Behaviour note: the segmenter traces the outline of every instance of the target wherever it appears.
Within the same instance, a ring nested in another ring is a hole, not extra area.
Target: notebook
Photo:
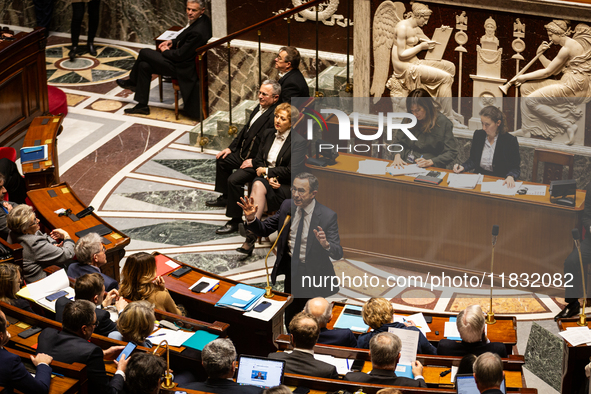
[[[285,368],[285,361],[253,356],[241,355],[240,354],[236,382],[242,385],[251,385],[263,388],[268,388],[280,385],[282,384]]]

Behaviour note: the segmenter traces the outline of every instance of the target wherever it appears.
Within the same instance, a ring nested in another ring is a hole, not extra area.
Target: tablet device
[[[458,394],[481,394],[477,387],[473,374],[456,374],[456,388]],[[506,394],[506,390],[505,379],[503,379],[500,389],[504,394]]]
[[[285,368],[285,361],[253,356],[240,355],[236,382],[242,385],[251,385],[263,388],[268,388],[280,385],[282,384]]]

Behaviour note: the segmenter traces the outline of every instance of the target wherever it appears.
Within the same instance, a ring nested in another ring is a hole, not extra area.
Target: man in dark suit
[[[402,345],[400,338],[393,334],[388,332],[382,332],[375,336],[370,341],[370,357],[372,365],[372,369],[369,373],[359,372],[350,372],[345,375],[345,380],[365,383],[391,385],[413,387],[428,387],[422,375],[423,367],[419,361],[415,360],[411,368],[414,376],[414,380],[407,377],[398,377],[395,372],[397,364],[401,356],[400,352]]]
[[[289,46],[280,48],[278,55],[275,59],[275,67],[279,72],[279,83],[281,86],[281,95],[279,103],[288,102],[286,103],[291,103],[291,99],[295,97],[301,97],[303,98],[310,97],[309,92],[309,88],[303,75],[299,70],[299,66],[301,58],[299,51],[294,46]]]
[[[159,393],[161,379],[166,369],[166,362],[163,358],[151,353],[143,353],[137,352],[132,354],[127,365],[124,391],[118,394],[155,394]]]
[[[165,41],[158,46],[159,51],[145,48],[141,50],[137,59],[127,80],[118,79],[116,84],[125,89],[135,90],[136,94],[134,98],[138,103],[135,107],[123,111],[128,114],[135,114],[150,115],[148,104],[151,80],[152,74],[166,75],[178,80],[184,104],[184,110],[190,117],[199,118],[200,105],[199,78],[195,63],[196,49],[206,44],[212,35],[212,29],[211,22],[208,16],[204,15],[205,7],[204,0],[187,0],[186,12],[189,24],[176,39]]]
[[[74,249],[77,261],[69,265],[67,273],[69,277],[76,279],[83,275],[98,272],[103,277],[106,291],[109,292],[114,289],[118,289],[119,285],[116,280],[102,273],[100,268],[107,263],[106,250],[102,243],[100,235],[96,233],[89,233],[78,240]]]
[[[106,336],[110,333],[117,330],[116,323],[111,320],[110,313],[102,308],[110,305],[114,302],[118,312],[122,312],[127,305],[127,301],[123,297],[119,297],[116,290],[111,291],[105,298],[105,289],[103,277],[97,272],[83,275],[77,279],[74,287],[76,300],[87,300],[100,307],[96,309],[97,325],[94,332],[100,335]],[[56,302],[56,321],[63,322],[63,313],[66,305],[73,301],[65,297],[60,297]]]
[[[467,354],[473,354],[478,356],[486,352],[492,352],[497,354],[501,357],[506,358],[507,354],[506,348],[503,343],[491,342],[487,339],[485,331],[485,320],[483,311],[479,305],[471,305],[459,313],[457,317],[456,324],[462,341],[458,342],[444,338],[438,343],[437,352],[438,355],[452,356],[464,356]]]
[[[275,263],[270,277],[274,285],[278,275],[285,274],[285,291],[294,295],[294,301],[286,309],[285,319],[289,322],[295,314],[302,310],[307,300],[317,296],[327,297],[338,292],[338,287],[333,287],[330,278],[334,277],[335,273],[331,259],[338,260],[342,258],[343,253],[338,232],[337,213],[315,201],[319,185],[316,177],[308,173],[301,173],[295,176],[292,189],[292,199],[285,200],[276,214],[262,222],[254,216],[258,207],[253,205],[252,199],[243,199],[240,205],[244,211],[247,223],[246,228],[258,236],[267,236],[285,226],[287,216],[291,215],[291,224],[288,231],[283,231],[279,238]],[[322,282],[318,287],[313,285]]]
[[[31,356],[31,360],[36,368],[35,378],[27,371],[19,356],[11,353],[3,347],[9,342],[11,336],[6,329],[10,324],[1,310],[0,313],[0,366],[0,386],[5,387],[3,392],[12,393],[14,389],[27,393],[45,394],[49,392],[52,368],[49,366],[52,361],[52,357],[46,354],[40,353],[35,356]]]
[[[216,231],[217,234],[228,234],[238,231],[238,227],[241,222],[242,212],[236,203],[243,194],[243,186],[256,177],[256,170],[253,166],[253,160],[257,155],[264,135],[267,129],[273,128],[274,112],[282,89],[275,80],[265,80],[259,89],[258,97],[259,104],[252,113],[248,122],[233,140],[229,147],[219,152],[216,156],[216,172],[215,191],[223,194],[216,199],[205,202],[208,207],[227,207],[226,215],[232,219]]]
[[[335,366],[315,359],[313,349],[317,341],[320,331],[316,318],[312,315],[305,312],[300,312],[293,318],[289,324],[289,329],[292,337],[294,349],[291,353],[283,352],[275,352],[269,354],[269,358],[281,360],[286,360],[286,365],[285,372],[289,373],[313,376],[323,378],[338,379],[338,374]]]
[[[4,197],[6,193],[6,189],[4,185],[5,181],[5,177],[0,173],[0,200],[1,204],[0,208],[0,237],[5,240],[8,238],[9,230],[7,226],[7,218],[8,214],[17,204],[13,202],[4,201]]]
[[[262,388],[246,385],[240,385],[232,380],[237,364],[236,360],[237,354],[234,346],[232,342],[229,338],[220,338],[211,342],[204,347],[201,354],[202,364],[209,378],[204,382],[195,382],[184,385],[183,388],[202,391],[209,393],[224,394],[258,394],[262,392]]]
[[[117,363],[117,371],[110,382],[106,373],[103,359],[114,360],[124,348],[123,346],[114,346],[104,350],[89,341],[98,322],[95,312],[96,308],[94,304],[86,300],[77,300],[66,305],[63,314],[62,332],[52,328],[45,328],[39,335],[37,353],[45,353],[52,356],[54,360],[67,363],[77,362],[87,366],[88,388],[88,394],[114,394],[121,390],[123,386],[128,354]]]
[[[332,319],[333,313],[332,314],[333,305],[324,298],[322,297],[317,297],[307,301],[304,311],[313,315],[317,318],[320,329],[320,335],[317,343],[324,344],[350,347],[357,348],[357,340],[351,329],[344,329],[334,328],[330,331],[327,327],[328,322]]]
[[[481,394],[502,394],[500,387],[504,378],[503,365],[502,361],[498,354],[488,352],[479,356],[474,363],[473,367],[476,384]]]
[[[2,158],[0,161],[0,174],[4,176],[4,186],[9,196],[9,199],[17,204],[22,204],[26,203],[26,187],[24,177],[20,173],[15,163],[7,158]]]

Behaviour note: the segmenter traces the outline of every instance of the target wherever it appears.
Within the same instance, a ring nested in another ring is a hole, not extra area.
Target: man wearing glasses
[[[305,79],[299,68],[301,57],[299,51],[293,46],[281,47],[275,61],[275,67],[279,72],[279,83],[281,86],[281,94],[279,103],[291,103],[291,99],[297,97],[309,97],[309,88]]]
[[[336,275],[331,260],[340,260],[343,256],[338,230],[337,216],[335,212],[319,203],[315,199],[319,186],[317,178],[312,174],[303,172],[295,176],[292,188],[292,199],[285,200],[276,214],[261,222],[255,215],[257,209],[252,198],[242,199],[240,204],[246,217],[247,228],[257,235],[265,237],[282,228],[291,214],[291,222],[280,235],[277,248],[277,255],[271,276],[274,285],[278,275],[285,274],[285,292],[294,294],[294,302],[286,308],[286,324],[294,315],[302,310],[308,299],[319,296],[326,297],[335,293],[339,290],[332,288],[330,278]],[[329,276],[328,282],[323,280]],[[306,276],[312,280],[306,281]],[[320,286],[313,285],[322,283]]]
[[[89,233],[78,240],[74,249],[77,261],[69,265],[67,272],[68,276],[75,279],[83,275],[98,272],[104,279],[106,291],[109,292],[114,289],[118,289],[119,285],[117,281],[101,272],[101,267],[107,263],[106,250],[102,243],[100,235],[96,233]]]
[[[259,104],[252,113],[248,122],[233,140],[229,147],[219,152],[216,156],[216,172],[215,191],[222,194],[216,199],[207,201],[206,205],[212,207],[228,207],[226,215],[232,219],[216,231],[217,234],[228,234],[238,231],[238,227],[241,222],[242,211],[233,202],[228,206],[228,194],[239,196],[244,185],[256,178],[256,171],[252,163],[258,152],[259,146],[265,130],[273,127],[274,121],[274,111],[281,93],[281,86],[275,80],[265,80],[260,87],[258,94]]]

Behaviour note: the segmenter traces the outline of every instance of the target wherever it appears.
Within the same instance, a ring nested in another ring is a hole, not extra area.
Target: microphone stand
[[[265,258],[266,277],[267,285],[265,288],[265,293],[264,297],[267,298],[273,298],[274,296],[271,285],[270,284],[270,278],[269,269],[268,265],[267,260],[271,252],[273,251],[277,244],[282,232],[287,224],[288,224],[291,218],[291,215],[287,215],[275,241]]]
[[[581,277],[583,289],[583,297],[582,312],[579,317],[577,324],[579,326],[587,326],[587,321],[585,312],[585,308],[587,299],[585,281],[585,276],[580,247],[580,238],[578,229],[573,229],[572,231],[574,240],[578,253],[581,271],[582,276]]]
[[[493,284],[492,279],[494,259],[494,250],[499,229],[498,225],[494,225],[492,230],[493,240],[492,244],[491,263],[491,278],[490,299],[490,303],[489,312],[487,313],[486,324],[492,325],[496,323],[496,320],[494,316],[492,296],[493,292]]]

